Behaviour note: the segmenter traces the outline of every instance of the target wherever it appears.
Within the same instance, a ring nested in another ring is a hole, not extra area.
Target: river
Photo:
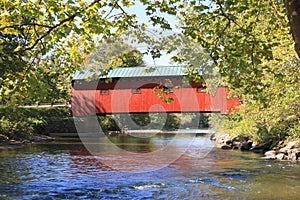
[[[260,159],[261,155],[248,152],[222,150],[210,147],[209,135],[201,134],[194,137],[192,142],[182,155],[175,150],[182,148],[184,137],[174,137],[174,134],[158,134],[149,138],[125,136],[109,136],[110,141],[120,148],[145,158],[145,160],[133,157],[125,162],[120,156],[114,158],[115,165],[110,165],[112,157],[99,157],[86,149],[85,145],[77,138],[60,139],[53,142],[30,144],[22,148],[0,150],[0,199],[300,199],[300,164],[295,162],[266,161]],[[156,151],[173,140],[177,141],[172,144],[172,151],[165,151],[161,159],[163,166],[155,165],[144,172],[135,169],[140,169],[150,163],[148,154]],[[174,151],[178,153],[174,158]],[[166,164],[162,161],[171,162]]]

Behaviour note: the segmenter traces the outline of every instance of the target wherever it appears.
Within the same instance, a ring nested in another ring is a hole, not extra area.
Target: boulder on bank
[[[298,147],[294,149],[293,150],[298,158],[300,158],[300,147]]]
[[[275,157],[276,155],[276,151],[275,150],[271,150],[264,153],[264,155],[268,157]]]
[[[276,158],[276,151],[275,150],[271,150],[269,151],[268,151],[264,153],[265,157],[262,158],[264,159],[271,160],[275,160]]]
[[[279,139],[274,139],[267,142],[261,144],[253,145],[253,141],[249,137],[240,135],[233,137],[226,133],[215,133],[211,138],[211,140],[215,141],[215,147],[226,150],[235,149],[248,151],[249,150],[256,153],[261,153],[266,155],[262,159],[283,160],[289,160],[293,161],[300,160],[300,143],[294,141],[286,142],[277,140]]]
[[[265,154],[264,160],[265,159],[271,159],[282,160],[286,160],[295,161],[300,160],[300,146],[294,141],[290,141],[292,142],[287,142],[276,148],[274,148],[274,150],[267,151]]]
[[[281,153],[277,153],[279,154],[276,154],[275,158],[278,160],[285,160],[286,158],[285,154]]]
[[[30,141],[32,142],[36,142],[51,141],[55,139],[49,136],[43,135],[35,135],[31,137],[30,136]]]
[[[231,149],[248,150],[252,148],[253,141],[249,140],[249,137],[241,136],[243,135],[233,136],[233,137],[226,133],[216,133],[211,139],[215,141],[216,147],[219,148],[228,150]]]
[[[212,137],[211,139],[216,142],[215,143],[215,144],[217,148],[226,149],[232,149],[232,146],[230,145],[231,141],[231,138],[229,134],[225,133],[215,133]]]
[[[221,147],[220,148],[224,150],[228,150],[232,149],[232,146],[228,145],[224,144],[226,145],[221,145]]]

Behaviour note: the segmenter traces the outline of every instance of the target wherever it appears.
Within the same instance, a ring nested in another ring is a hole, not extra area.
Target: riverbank
[[[43,142],[51,142],[55,140],[55,139],[56,138],[45,135],[35,135],[28,138],[19,138],[16,140],[7,138],[2,135],[0,141],[0,150],[2,149],[6,149],[21,148],[28,144],[32,143]]]
[[[50,141],[54,138],[49,137],[49,133],[54,132],[76,132],[74,121],[70,108],[66,106],[40,107],[16,106],[9,106],[5,107],[3,105],[0,109],[0,144],[1,148],[17,148],[26,144],[34,142]]]
[[[126,130],[125,132],[119,131],[111,131],[107,132],[107,135],[126,135],[138,137],[149,137],[149,134],[154,135],[158,133],[172,133],[170,134],[182,133],[211,134],[211,140],[213,140],[216,148],[224,150],[233,150],[248,151],[260,154],[265,155],[262,159],[273,160],[281,160],[300,161],[300,143],[293,141],[285,141],[271,140],[268,142],[260,144],[255,144],[249,137],[243,136],[235,136],[233,137],[228,134],[219,132],[215,133],[211,130],[189,129],[182,129],[178,130],[163,130]],[[76,131],[72,133],[57,133],[53,134],[51,133],[47,135],[37,134],[24,138],[10,139],[4,135],[0,135],[0,149],[21,148],[25,146],[26,144],[44,142],[51,142],[55,140],[55,138],[68,137],[79,137]],[[57,125],[66,122],[58,122],[56,123],[51,123],[51,126],[57,127]]]
[[[273,160],[281,160],[300,161],[300,142],[295,141],[281,140],[271,139],[264,143],[259,144],[255,144],[249,137],[245,136],[231,136],[226,133],[222,133],[218,132],[213,135],[211,139],[215,142],[215,147],[225,150],[233,150],[250,151],[256,153],[264,154],[264,158],[263,156],[262,159]]]

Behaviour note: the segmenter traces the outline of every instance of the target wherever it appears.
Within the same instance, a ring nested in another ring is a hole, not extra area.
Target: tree
[[[9,92],[14,89],[16,81],[17,81],[19,77],[17,76],[21,76],[20,78],[22,78],[22,72],[26,67],[27,66],[27,62],[22,58],[24,54],[20,52],[16,53],[14,51],[21,39],[19,36],[11,34],[0,34],[0,39],[2,43],[0,47],[1,51],[0,52],[0,92],[2,99],[0,97],[0,102],[4,103],[3,101],[3,97],[7,98],[11,98],[11,93]]]
[[[52,75],[56,73],[57,77],[56,87],[61,88],[67,88],[73,73],[81,67],[85,56],[95,49],[95,44],[112,36],[117,35],[131,28],[144,28],[146,24],[137,22],[135,14],[126,12],[127,9],[134,5],[137,1],[127,0],[95,0],[91,1],[79,0],[58,1],[44,0],[34,0],[30,1],[18,0],[14,1],[4,0],[0,2],[1,13],[0,22],[0,34],[5,35],[9,34],[22,36],[22,41],[11,49],[16,55],[21,54],[24,60],[30,64],[25,71],[20,72],[20,76],[7,80],[8,82],[12,81],[15,89],[12,91],[7,89],[7,87],[2,87],[2,94],[16,95],[19,98],[13,98],[12,104],[16,103],[25,99],[21,92],[17,92],[21,82],[26,82],[32,84],[30,88],[41,87],[37,84],[42,84],[37,76],[34,81],[23,81],[24,77],[28,76],[33,77],[37,68],[42,70],[46,74]],[[175,14],[176,6],[171,4],[155,2],[144,0],[139,2],[147,6],[147,12],[153,23],[168,28],[168,24],[155,10],[161,6],[167,6],[164,12],[171,12]],[[0,46],[4,43],[3,38],[0,38]],[[5,52],[0,48],[1,54]],[[36,93],[31,96],[36,98]],[[10,77],[14,77],[12,72]],[[131,53],[136,54],[136,52]]]
[[[18,47],[20,43],[24,43],[23,37],[19,35],[7,34],[0,36],[2,43],[0,46],[1,51],[0,52],[1,59],[0,64],[0,101],[2,104],[13,103],[11,104],[20,103],[29,104],[43,101],[44,102],[53,102],[63,97],[64,99],[66,96],[66,90],[60,90],[57,86],[57,77],[56,73],[52,73],[48,71],[44,71],[47,69],[37,66],[33,67],[31,63],[26,58],[26,52],[20,51],[15,52],[14,50]]]
[[[37,77],[36,72],[40,71],[51,76],[56,75],[56,87],[61,88],[66,88],[70,82],[71,75],[81,66],[86,55],[94,49],[95,45],[96,36],[101,39],[118,34],[130,27],[136,27],[137,23],[134,19],[134,15],[126,13],[123,8],[132,6],[135,2],[127,1],[108,1],[104,0],[84,1],[76,1],[74,0],[54,2],[49,0],[35,1],[13,1],[5,0],[0,2],[1,11],[0,26],[0,35],[16,35],[22,38],[22,42],[16,41],[15,45],[10,47],[10,52],[14,55],[6,58],[10,59],[21,55],[23,61],[27,62],[26,70],[22,70],[15,76],[16,71],[15,67],[21,68],[20,64],[8,65],[6,60],[0,59],[1,66],[6,65],[6,75],[5,82],[11,82],[13,86],[5,87],[1,87],[1,97],[14,104],[28,97],[23,96],[22,91],[26,90],[22,84],[24,82],[32,88],[43,88],[43,84],[42,77]],[[1,36],[0,41],[1,46],[0,51],[1,54],[9,55],[3,46],[7,44],[7,39]],[[31,93],[33,98],[39,95],[35,93]],[[19,96],[16,98],[9,98],[13,96]]]
[[[143,54],[139,51],[123,41],[123,37],[119,36],[118,37],[114,37],[110,39],[105,40],[105,42],[101,42],[99,46],[87,56],[85,67],[91,70],[96,71],[100,69],[108,69],[122,67],[128,67],[145,66],[143,59]]]
[[[299,110],[300,94],[298,88],[300,87],[299,78],[299,58],[293,49],[293,39],[289,33],[290,28],[292,28],[297,50],[297,41],[296,30],[298,25],[295,24],[298,16],[290,16],[291,26],[288,23],[285,8],[293,4],[285,4],[281,1],[230,1],[216,0],[209,3],[196,1],[191,1],[183,5],[185,12],[181,12],[181,26],[186,35],[190,35],[209,52],[212,58],[217,66],[225,82],[230,88],[231,93],[244,101],[238,113],[227,116],[224,125],[225,130],[233,134],[243,134],[252,136],[256,141],[261,141],[276,137],[277,139],[292,138],[300,138],[299,126],[300,122]],[[291,15],[294,11],[288,11]]]
[[[300,21],[300,2],[296,0],[284,0],[284,2],[286,10],[287,17],[288,17],[291,29],[291,33],[292,33],[295,44],[295,51],[297,52],[299,59],[300,57],[300,25],[299,27]]]

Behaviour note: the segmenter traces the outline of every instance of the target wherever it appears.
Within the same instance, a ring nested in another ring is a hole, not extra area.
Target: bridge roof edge
[[[154,67],[142,66],[140,67],[131,67],[115,68],[110,70],[107,74],[99,71],[95,72],[88,70],[77,70],[74,75],[73,74],[72,80],[79,80],[94,79],[115,78],[124,78],[145,77],[152,77],[179,76],[183,76],[185,75],[184,70],[185,66],[156,66]]]

